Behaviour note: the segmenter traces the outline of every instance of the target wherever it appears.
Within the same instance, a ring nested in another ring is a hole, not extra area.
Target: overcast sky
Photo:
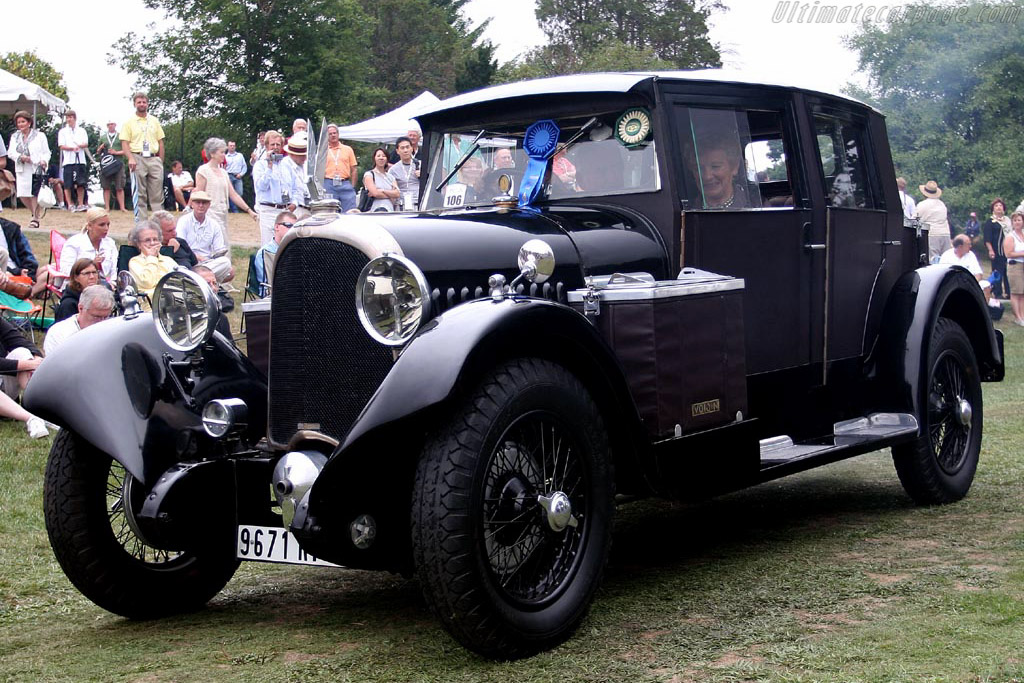
[[[0,47],[3,52],[32,50],[63,73],[69,93],[69,104],[77,110],[80,121],[103,126],[109,118],[120,125],[131,113],[130,95],[133,80],[119,69],[105,64],[113,30],[144,32],[147,23],[163,18],[161,13],[146,9],[141,0],[110,0],[102,7],[87,0],[49,0],[41,11],[54,19],[32,29],[5,31]],[[856,72],[856,58],[841,45],[841,38],[857,28],[852,11],[844,21],[816,22],[792,13],[795,3],[779,0],[724,0],[727,11],[714,17],[711,38],[722,50],[724,66],[741,69],[753,78],[797,83],[816,89],[836,92],[849,81],[863,82]],[[467,15],[474,24],[493,16],[486,35],[497,45],[499,62],[508,61],[544,40],[533,15],[534,0],[470,0]],[[820,5],[820,0],[806,0],[795,7]],[[862,4],[836,5],[841,8],[872,7]],[[888,1],[887,6],[903,4],[906,0]]]

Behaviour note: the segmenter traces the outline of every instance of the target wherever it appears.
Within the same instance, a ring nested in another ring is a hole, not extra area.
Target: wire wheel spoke
[[[127,508],[131,505],[135,510],[141,506],[141,497],[137,500],[132,500],[130,484],[134,481],[124,468],[117,461],[112,461],[106,484],[107,514],[111,530],[115,540],[129,556],[142,563],[154,565],[163,565],[174,561],[181,557],[182,553],[163,550],[148,545],[133,529],[129,516],[133,512]]]
[[[526,413],[509,425],[489,459],[485,475],[483,495],[483,537],[486,560],[496,585],[512,599],[525,602],[541,601],[556,593],[568,581],[578,556],[586,515],[585,478],[571,434],[555,416],[544,412]],[[548,513],[537,501],[542,496],[549,496],[557,492],[567,495],[577,525],[556,531],[549,522]]]
[[[961,405],[967,398],[967,382],[963,366],[953,354],[945,354],[936,364],[929,393],[929,433],[933,455],[940,466],[947,472],[955,472],[961,467],[968,454],[971,430],[971,421],[964,424],[961,418]]]

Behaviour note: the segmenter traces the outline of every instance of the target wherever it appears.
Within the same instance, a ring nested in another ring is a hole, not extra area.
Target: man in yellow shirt
[[[148,95],[143,92],[137,92],[132,96],[136,115],[123,125],[120,137],[123,151],[130,171],[134,173],[135,179],[133,197],[136,221],[148,218],[149,214],[162,208],[163,200],[164,160],[164,131],[156,117],[148,114]]]
[[[354,187],[357,177],[357,161],[353,149],[349,146],[340,142],[338,127],[332,123],[327,126],[328,143],[326,153],[327,159],[323,185],[326,196],[338,200],[341,205],[342,212],[346,212],[356,207],[356,198]]]

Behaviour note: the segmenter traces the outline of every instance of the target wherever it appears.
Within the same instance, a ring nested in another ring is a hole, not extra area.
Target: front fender
[[[45,359],[36,371],[25,392],[25,408],[76,433],[126,467],[133,476],[149,486],[172,463],[191,458],[216,445],[202,430],[200,413],[203,404],[212,398],[239,397],[247,401],[252,432],[261,434],[266,425],[266,382],[261,373],[227,340],[217,333],[203,348],[203,370],[191,392],[197,407],[192,408],[169,379],[162,357],[166,352],[176,362],[186,355],[169,349],[159,337],[150,315],[132,319],[116,318],[85,328]]]
[[[445,407],[477,386],[488,370],[503,360],[516,357],[540,357],[562,364],[583,382],[608,418],[610,429],[624,432],[623,442],[635,445],[644,434],[640,419],[617,359],[594,327],[580,314],[567,306],[546,300],[531,298],[506,298],[499,301],[481,299],[461,305],[430,321],[407,346],[342,443],[334,451],[312,491],[315,500],[317,487],[330,485],[335,470],[344,469],[348,454],[364,450],[363,446],[380,438],[382,444],[394,443],[403,430],[396,426],[419,417],[432,427],[438,426],[432,416],[440,414],[443,422]],[[388,452],[383,446],[377,453]]]
[[[459,305],[427,323],[417,336],[408,344],[343,441],[332,453],[294,517],[291,528],[311,553],[346,566],[367,568],[404,567],[409,556],[408,511],[416,459],[430,434],[446,425],[491,369],[504,360],[519,357],[539,357],[561,364],[583,382],[605,417],[619,479],[629,475],[633,492],[646,485],[642,474],[651,471],[648,450],[638,448],[647,438],[617,359],[595,329],[583,316],[563,304],[532,298],[507,298],[497,301],[482,299]],[[377,542],[368,550],[357,550],[349,539],[351,523],[365,513],[377,520]]]
[[[1002,334],[993,328],[981,288],[969,272],[958,266],[934,265],[906,273],[897,281],[886,305],[878,346],[869,365],[869,374],[882,381],[880,395],[891,410],[911,412],[919,417],[925,409],[928,370],[926,366],[933,328],[939,316],[954,320],[964,329],[973,347],[983,381],[1001,381],[1004,373]]]

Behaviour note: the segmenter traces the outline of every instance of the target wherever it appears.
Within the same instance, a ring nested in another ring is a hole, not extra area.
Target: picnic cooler
[[[743,315],[743,280],[687,267],[675,280],[655,281],[649,274],[620,274],[589,278],[589,287],[568,292],[569,304],[589,318],[618,358],[642,420],[652,440],[658,441],[731,422],[747,412]]]

